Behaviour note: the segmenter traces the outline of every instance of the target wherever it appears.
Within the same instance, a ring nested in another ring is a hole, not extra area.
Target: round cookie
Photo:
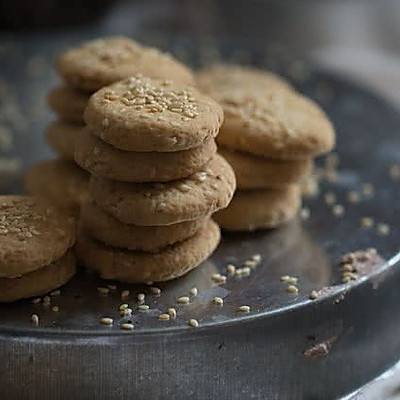
[[[217,154],[202,170],[187,178],[166,183],[129,183],[107,180],[95,176],[91,176],[90,190],[93,198],[99,207],[122,223],[142,226],[169,225],[192,220],[207,216],[228,205],[232,197],[236,187],[234,172],[227,162]]]
[[[70,123],[64,122],[60,120],[56,120],[49,124],[45,131],[45,136],[47,141],[54,150],[63,158],[67,160],[74,160],[74,154],[77,140],[82,133],[84,126]]]
[[[89,179],[89,174],[80,168],[74,163],[69,161],[57,159],[40,162],[33,166],[27,174],[25,182],[28,192],[42,198],[51,204],[72,215],[78,215],[81,203],[88,195]]]
[[[19,277],[11,278],[0,278],[0,302],[11,302],[30,297],[43,295],[63,285],[72,278],[76,271],[76,261],[73,253],[70,249],[64,256],[48,265],[37,270],[23,275]]]
[[[309,175],[312,171],[313,163],[311,159],[299,160],[274,160],[251,155],[243,152],[235,151],[223,147],[219,147],[219,152],[230,164],[235,172],[238,189],[251,189],[275,187],[280,187],[291,184],[299,183]]]
[[[135,250],[150,252],[155,252],[162,248],[187,239],[191,237],[205,225],[210,217],[204,217],[199,219],[166,226],[139,226],[124,224],[120,222],[100,209],[93,201],[87,201],[83,203],[81,211],[81,221],[83,229],[92,237],[110,246]]]
[[[67,217],[52,207],[46,205],[33,196],[0,196],[0,277],[12,278],[41,268],[62,257],[75,241],[75,224],[73,219]]]
[[[127,182],[162,182],[174,180],[186,177],[201,169],[210,159],[216,152],[217,147],[214,138],[208,139],[203,145],[183,151],[163,153],[155,152],[129,152],[120,150],[104,142],[86,130],[78,139],[78,143],[75,152],[75,160],[80,166],[95,175],[109,179]]]
[[[228,67],[221,67],[216,74],[213,70],[201,73],[199,79],[200,87],[205,80],[203,87],[206,92],[220,103],[224,110],[225,120],[218,137],[218,143],[231,148],[270,158],[295,159],[306,159],[331,150],[335,143],[335,133],[331,123],[325,114],[315,102],[297,93],[287,85],[280,83],[266,75],[266,84],[253,84],[254,77],[247,74],[238,75]]]
[[[101,244],[83,233],[78,240],[76,250],[78,258],[82,264],[88,267],[99,271],[102,278],[116,280],[131,283],[142,283],[150,281],[158,282],[170,280],[182,276],[199,265],[212,254],[219,242],[220,238],[220,232],[218,227],[211,219],[210,221],[192,237],[184,241],[168,247],[157,253],[136,252],[127,250],[118,249]]]
[[[86,93],[83,93],[67,86],[59,86],[52,89],[47,96],[47,101],[51,109],[57,113],[60,119],[64,121],[79,124],[77,123],[83,124],[83,119],[84,111],[90,96]]]
[[[90,130],[104,141],[122,150],[142,152],[175,152],[203,145],[207,140],[216,136],[223,121],[223,112],[220,106],[214,101],[194,88],[169,81],[139,76],[135,76],[106,87],[91,95],[84,117]]]
[[[155,78],[170,79],[190,85],[194,85],[194,78],[190,70],[167,53],[162,53],[156,49],[142,46],[129,38],[121,37],[111,37],[87,42],[78,47],[72,48],[63,53],[58,59],[56,67],[58,72],[69,85],[79,90],[93,92],[104,86],[139,73]]]
[[[299,209],[301,203],[300,190],[297,185],[292,185],[285,188],[243,191],[237,191],[228,208],[222,210],[215,214],[215,219],[220,226],[225,229],[235,231],[252,231],[260,229],[273,228],[283,224],[295,216]]]

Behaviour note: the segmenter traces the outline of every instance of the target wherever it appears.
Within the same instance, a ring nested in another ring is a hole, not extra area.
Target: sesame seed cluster
[[[221,152],[232,166],[237,177],[238,189],[229,207],[215,216],[222,228],[235,231],[248,231],[276,227],[295,217],[301,205],[299,185],[310,178],[314,157],[331,150],[334,144],[334,132],[329,121],[317,105],[300,95],[283,79],[266,71],[229,65],[217,65],[199,72],[198,83],[206,92],[221,102],[225,113],[225,120],[218,138]],[[344,212],[338,205],[334,211],[338,215]],[[288,188],[292,188],[290,196]]]

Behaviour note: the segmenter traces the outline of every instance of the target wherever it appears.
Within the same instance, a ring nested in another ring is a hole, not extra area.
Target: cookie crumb
[[[33,325],[38,326],[39,324],[39,318],[37,314],[32,314],[31,317],[31,321]]]
[[[189,326],[192,327],[197,328],[199,326],[199,322],[195,319],[190,319],[189,322]]]

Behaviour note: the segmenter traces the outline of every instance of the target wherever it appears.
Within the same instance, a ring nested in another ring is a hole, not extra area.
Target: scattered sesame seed
[[[392,180],[399,180],[400,178],[400,165],[398,164],[394,164],[389,167],[389,176],[390,176]]]
[[[148,305],[144,304],[138,306],[138,310],[144,312],[148,311],[151,308]]]
[[[257,266],[257,262],[253,260],[247,260],[244,262],[244,266],[250,268],[255,268]]]
[[[115,291],[113,290],[117,290],[117,285],[112,284],[108,284],[107,286],[109,289],[110,290]]]
[[[134,325],[131,323],[122,323],[120,326],[121,329],[124,330],[132,330],[134,329]]]
[[[347,272],[351,272],[355,269],[354,268],[351,264],[348,264],[346,263],[342,265],[342,271]]]
[[[51,302],[51,298],[49,296],[45,296],[43,299],[43,305],[46,307],[50,306]]]
[[[150,290],[153,295],[159,296],[161,293],[161,289],[157,287],[150,287]]]
[[[362,228],[372,228],[374,224],[374,220],[370,217],[363,217],[362,219],[361,217],[360,223]]]
[[[119,310],[124,310],[130,307],[129,306],[127,303],[124,303],[119,306]]]
[[[52,311],[55,312],[59,312],[59,307],[56,305],[55,304],[52,308]]]
[[[374,192],[374,186],[370,183],[366,183],[362,185],[362,190],[364,195],[369,197],[373,196]]]
[[[262,258],[260,254],[254,254],[251,258],[254,262],[259,263],[260,263]]]
[[[250,312],[250,306],[244,305],[240,306],[237,309],[238,312],[243,312],[247,313]]]
[[[147,281],[146,284],[148,286],[152,286],[154,282],[152,281]]]
[[[120,314],[122,317],[131,316],[132,312],[132,309],[130,308],[125,308],[127,309],[120,310]]]
[[[310,210],[307,208],[302,208],[300,212],[300,215],[303,220],[305,220],[309,219],[310,215]]]
[[[164,314],[160,314],[158,317],[159,320],[168,320],[170,319],[170,315],[165,313]]]
[[[32,314],[31,317],[31,322],[36,326],[40,325],[39,324],[39,318],[37,314]]]
[[[345,279],[349,278],[349,280],[356,280],[357,278],[358,277],[356,273],[350,272],[345,272],[342,274],[342,278]]]
[[[175,308],[169,308],[168,311],[168,315],[172,318],[176,318],[177,314],[177,312]]]
[[[130,293],[130,291],[128,290],[123,290],[121,293],[121,298],[125,298],[129,297]]]
[[[190,294],[193,296],[197,296],[198,292],[198,291],[197,287],[194,287],[190,289]]]
[[[145,295],[144,293],[140,293],[137,295],[137,299],[139,303],[143,303],[145,299]]]
[[[220,297],[214,297],[213,299],[213,303],[217,305],[221,305],[222,306],[224,302],[222,298]]]
[[[360,200],[360,196],[358,192],[354,191],[350,191],[347,195],[347,200],[351,203],[358,203]]]
[[[310,293],[309,298],[312,300],[316,300],[319,296],[318,297],[318,292],[316,290],[312,290]]]
[[[326,204],[329,205],[333,205],[336,201],[336,197],[334,193],[330,192],[329,192],[327,193],[326,193],[324,197],[325,199]]]
[[[108,295],[110,291],[110,289],[106,287],[97,287],[97,290],[99,294],[104,295]]]
[[[197,328],[199,326],[199,322],[195,319],[190,319],[189,322],[189,326],[192,327]]]
[[[100,323],[104,325],[112,325],[113,323],[113,319],[109,317],[105,317],[100,319]]]
[[[342,205],[338,204],[333,206],[332,211],[333,215],[338,216],[338,217],[343,215],[344,213],[344,207]]]
[[[216,273],[211,275],[211,279],[216,283],[218,284],[222,284],[226,282],[227,279],[226,276],[223,275],[219,273]]]
[[[31,300],[31,303],[34,304],[38,304],[43,300],[39,297],[37,298],[35,298]]]
[[[188,296],[182,296],[178,298],[177,303],[182,304],[187,304],[191,301],[190,300]]]
[[[51,292],[50,291],[50,296],[55,297],[55,296],[59,296],[61,293],[61,291],[59,290],[55,290]]]
[[[280,277],[280,281],[283,282],[291,284],[297,284],[298,280],[298,278],[293,276],[285,275]]]
[[[297,287],[293,285],[289,285],[286,289],[287,292],[293,294],[298,294],[298,289]]]
[[[236,267],[234,265],[230,264],[228,264],[226,268],[227,272],[227,274],[233,276],[231,275],[235,275],[236,269]]]
[[[390,233],[390,229],[389,225],[388,225],[384,223],[380,223],[378,224],[377,225],[377,231],[379,235],[385,236],[389,234]]]

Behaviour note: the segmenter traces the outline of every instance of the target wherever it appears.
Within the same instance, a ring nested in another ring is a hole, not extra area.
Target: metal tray
[[[319,101],[333,120],[337,129],[340,179],[337,183],[322,182],[318,198],[305,199],[305,206],[311,210],[311,217],[303,222],[300,218],[277,230],[243,235],[224,234],[222,243],[214,255],[200,267],[182,279],[160,286],[162,292],[159,297],[150,294],[148,287],[121,285],[107,296],[98,295],[97,287],[107,285],[93,274],[82,271],[51,301],[60,307],[56,314],[49,307],[24,301],[0,306],[0,379],[1,397],[7,399],[163,399],[305,399],[312,400],[337,398],[353,391],[378,375],[396,362],[400,356],[400,316],[397,311],[400,298],[397,282],[400,278],[400,187],[388,176],[389,165],[400,161],[400,115],[383,100],[353,84],[321,71],[307,69],[307,74],[295,82],[299,89]],[[25,169],[34,161],[51,155],[43,143],[42,130],[51,117],[40,100],[55,81],[54,75],[48,73],[52,58],[61,47],[55,39],[44,41],[42,36],[19,41],[3,41],[0,52],[8,57],[0,69],[0,74],[6,78],[7,85],[0,86],[9,95],[0,102],[4,122],[4,110],[14,96],[21,108],[13,112],[29,118],[11,118],[8,122],[17,132],[14,150],[0,155],[17,162],[20,158]],[[343,253],[375,246],[387,262],[367,276],[345,286],[340,283],[339,259]],[[229,278],[225,285],[215,285],[210,276],[216,272],[224,272],[228,262],[239,266],[254,254],[261,254],[262,262],[248,277]],[[152,307],[149,313],[134,312],[131,319],[135,325],[134,331],[121,331],[118,306],[125,301],[135,307],[138,292],[148,292],[146,303]],[[373,229],[362,229],[360,219],[365,216],[389,224],[392,230],[388,236],[381,236]],[[362,191],[362,183],[373,183],[375,194],[354,205],[346,201],[349,190]],[[3,172],[0,192],[9,193],[21,190],[17,174]],[[333,215],[332,208],[324,202],[324,192],[334,192],[345,211],[342,217]],[[279,277],[287,274],[299,277],[299,295],[288,294]],[[200,292],[188,305],[176,305],[177,298],[188,293],[194,285]],[[168,321],[158,321],[157,316],[172,306],[178,309],[178,318]],[[309,300],[310,290],[333,286],[315,301]],[[262,54],[237,52],[252,62],[260,64],[264,58]],[[101,326],[99,319],[105,316],[114,317],[113,327]],[[40,325],[36,328],[29,322],[32,312],[40,315]],[[210,303],[214,295],[225,299],[223,308]],[[252,311],[246,315],[235,310],[242,305],[249,305]],[[195,317],[200,323],[199,328],[190,328],[187,321]],[[285,74],[293,64],[279,63],[277,67]],[[129,298],[121,300],[121,289],[132,292]],[[231,45],[220,50],[227,57]]]

